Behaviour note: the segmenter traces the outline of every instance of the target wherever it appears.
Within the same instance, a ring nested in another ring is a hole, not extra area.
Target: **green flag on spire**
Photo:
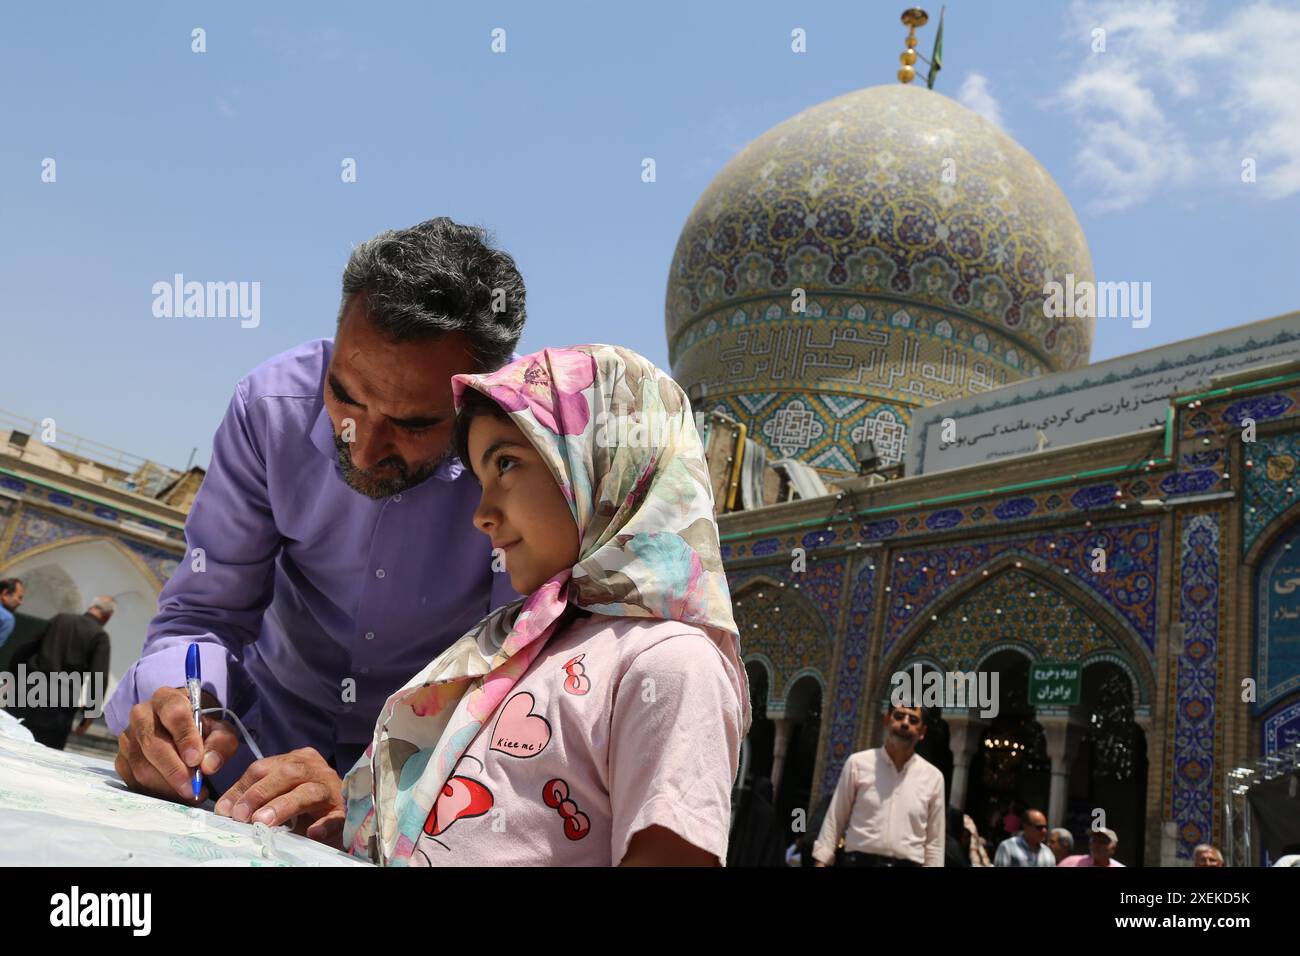
[[[945,7],[941,9],[941,15],[931,59],[927,80],[927,88],[932,90],[938,73],[942,66],[943,23]]]

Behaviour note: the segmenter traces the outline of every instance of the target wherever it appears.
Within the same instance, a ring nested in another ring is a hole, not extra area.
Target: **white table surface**
[[[368,866],[372,865],[281,828],[235,822],[201,807],[189,807],[129,791],[106,759],[50,749],[25,737],[7,721],[0,729],[0,866]]]

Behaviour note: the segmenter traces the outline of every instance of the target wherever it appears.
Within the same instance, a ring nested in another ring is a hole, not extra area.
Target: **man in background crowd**
[[[1031,808],[1024,815],[1022,832],[1005,840],[998,846],[994,862],[995,867],[1052,867],[1057,865],[1056,858],[1045,842],[1047,831],[1046,815],[1040,810]]]
[[[844,863],[853,866],[944,866],[945,845],[944,780],[941,772],[914,751],[926,732],[928,714],[920,707],[894,706],[886,713],[887,735],[884,746],[852,754],[845,763],[813,851],[817,866],[833,866],[841,837],[844,842]]]
[[[61,613],[50,619],[42,635],[23,660],[28,681],[33,673],[45,674],[49,697],[42,706],[7,708],[12,715],[20,718],[38,742],[55,749],[64,750],[74,719],[88,709],[97,712],[105,705],[101,696],[108,683],[111,646],[109,634],[103,629],[117,608],[111,596],[101,595],[94,598],[89,609],[83,614]],[[83,736],[93,722],[93,718],[83,716],[74,732]],[[58,699],[58,694],[73,689],[81,692],[78,701]]]
[[[25,594],[25,587],[22,581],[17,578],[0,579],[0,647],[3,647],[13,632],[15,625],[15,619],[13,613],[22,605]]]
[[[1048,846],[1053,854],[1058,866],[1063,859],[1069,856],[1073,853],[1074,844],[1073,837],[1069,830],[1062,827],[1058,827],[1051,830],[1048,840]]]
[[[1223,867],[1225,863],[1221,852],[1211,844],[1200,844],[1193,849],[1194,867]]]
[[[1062,860],[1059,865],[1065,867],[1123,867],[1124,865],[1113,858],[1118,842],[1118,837],[1114,830],[1106,828],[1095,828],[1090,833],[1090,853],[1070,856]]]

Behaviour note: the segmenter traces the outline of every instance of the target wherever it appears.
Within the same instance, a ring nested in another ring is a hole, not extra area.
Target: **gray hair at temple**
[[[369,319],[389,340],[397,343],[438,338],[459,331],[468,336],[470,352],[482,371],[491,371],[505,364],[515,349],[526,319],[524,283],[511,255],[493,247],[491,235],[484,228],[459,224],[444,216],[403,229],[385,231],[354,248],[342,276],[342,299],[338,321],[340,326],[352,295],[363,294]]]
[[[1051,829],[1051,835],[1056,837],[1063,848],[1067,851],[1072,850],[1074,846],[1073,836],[1069,830],[1061,827]]]
[[[115,601],[111,596],[103,595],[99,595],[94,598],[90,605],[90,610],[98,610],[106,617],[110,616],[115,613],[117,606]]]

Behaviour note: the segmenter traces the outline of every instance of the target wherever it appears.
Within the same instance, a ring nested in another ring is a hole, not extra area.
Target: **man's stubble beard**
[[[357,468],[351,460],[349,444],[336,434],[334,438],[340,472],[346,484],[355,491],[365,496],[376,500],[391,496],[422,483],[453,453],[449,445],[440,457],[411,473],[404,462],[393,458],[384,459],[380,464],[388,463],[393,465],[394,477],[382,479],[375,478],[367,472]]]
[[[897,733],[891,727],[887,733],[887,737],[893,740],[900,745],[904,747],[910,747],[914,748],[918,742],[916,737]]]

